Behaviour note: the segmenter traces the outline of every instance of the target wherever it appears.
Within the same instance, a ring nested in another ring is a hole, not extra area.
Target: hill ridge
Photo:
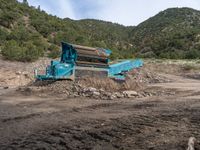
[[[200,58],[200,40],[199,36],[200,30],[200,12],[194,9],[188,8],[170,8],[161,12],[138,25],[139,26],[129,26],[127,27],[119,24],[106,21],[91,19],[74,20],[67,18],[62,19],[52,15],[50,15],[40,9],[20,3],[15,0],[0,0],[0,47],[2,55],[7,59],[22,61],[32,61],[36,60],[40,57],[47,56],[53,58],[59,57],[60,52],[59,47],[61,41],[64,41],[77,44],[95,47],[102,47],[112,49],[113,53],[110,59],[123,58],[144,57],[167,58]]]

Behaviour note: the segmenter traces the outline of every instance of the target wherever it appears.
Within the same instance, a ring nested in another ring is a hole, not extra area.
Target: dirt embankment
[[[0,72],[0,87],[15,88],[17,87],[26,85],[35,80],[34,77],[34,69],[44,69],[50,61],[49,59],[42,59],[36,62],[30,63],[14,62],[3,60],[0,56],[0,67],[1,65]]]

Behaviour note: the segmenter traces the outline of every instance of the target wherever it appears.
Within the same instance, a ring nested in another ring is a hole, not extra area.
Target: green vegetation
[[[200,58],[200,21],[199,19],[200,15],[200,11],[188,8],[172,8],[164,11],[142,23],[131,31],[131,39],[134,45],[137,50],[137,54],[143,57],[167,58],[174,59],[193,59]]]
[[[23,0],[22,4],[14,0],[0,0],[0,46],[2,50],[2,55],[6,58],[11,60],[28,61],[33,61],[42,56],[46,55],[52,58],[58,57],[61,54],[59,49],[61,40],[62,41],[89,46],[98,47],[102,47],[112,49],[115,57],[123,58],[128,56],[126,52],[133,52],[132,48],[126,39],[128,39],[128,33],[133,27],[127,28],[121,25],[97,20],[90,20],[92,19],[76,21],[67,18],[61,19],[55,16],[49,15],[45,12],[41,10],[39,5],[38,8],[28,6],[28,0]],[[8,46],[9,43],[13,43],[9,47]],[[34,49],[36,52],[32,53]],[[124,53],[124,48],[126,51]]]
[[[2,55],[7,59],[21,61],[33,61],[43,56],[47,56],[54,59],[60,55],[60,42],[63,41],[71,43],[95,47],[101,47],[111,49],[113,52],[110,59],[119,59],[139,57],[152,58],[183,59],[193,59],[200,58],[200,12],[189,8],[175,8],[166,10],[142,23],[136,27],[127,27],[109,22],[97,20],[88,19],[76,21],[68,18],[62,19],[55,16],[49,15],[45,12],[41,10],[39,5],[37,8],[28,6],[28,0],[23,0],[22,4],[15,0],[0,0],[0,47]]]
[[[49,52],[48,57],[53,58],[54,59],[59,57],[61,52],[60,53],[60,48],[57,46],[53,44],[49,47]]]

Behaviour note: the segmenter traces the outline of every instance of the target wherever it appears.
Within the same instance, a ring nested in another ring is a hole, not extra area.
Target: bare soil
[[[33,95],[22,95],[13,89],[0,89],[0,149],[48,149],[78,150],[82,149],[91,150],[167,150],[186,150],[189,137],[193,136],[198,140],[195,144],[196,150],[200,150],[200,98],[200,80],[170,74],[162,73],[163,76],[172,82],[160,83],[156,83],[148,84],[148,89],[157,92],[162,91],[175,92],[173,95],[154,96],[143,98],[122,99],[114,100],[102,100],[82,98],[66,98],[57,94],[52,94],[47,97],[40,97]]]

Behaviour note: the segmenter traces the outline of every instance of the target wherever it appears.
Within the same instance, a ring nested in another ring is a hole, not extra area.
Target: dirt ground
[[[164,72],[161,74],[173,82],[161,83],[154,83],[148,84],[148,89],[154,90],[173,91],[175,95],[154,96],[142,98],[121,99],[113,100],[101,100],[85,98],[67,98],[52,94],[48,97],[40,97],[33,95],[22,95],[11,88],[0,90],[0,149],[41,149],[78,150],[82,149],[91,150],[175,150],[186,150],[188,139],[193,136],[197,139],[195,146],[196,150],[200,150],[200,87],[200,80],[197,78],[193,79],[186,76],[182,76],[175,74],[168,74]]]

